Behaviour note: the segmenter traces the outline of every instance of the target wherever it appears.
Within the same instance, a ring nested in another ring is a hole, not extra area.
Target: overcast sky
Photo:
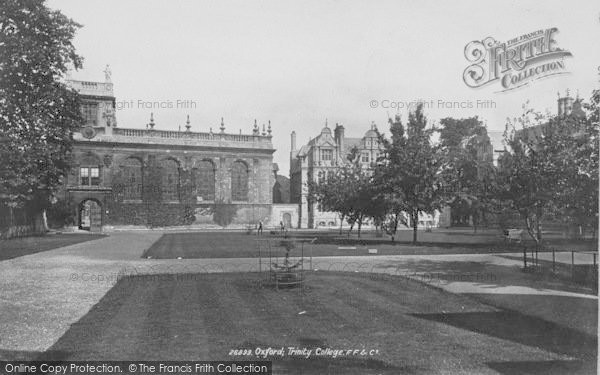
[[[338,121],[345,126],[347,136],[362,137],[372,121],[385,129],[388,116],[397,113],[394,108],[382,108],[383,102],[435,101],[426,113],[432,121],[448,116],[458,118],[476,115],[485,120],[490,130],[504,130],[505,118],[519,115],[523,102],[529,99],[534,109],[556,111],[557,90],[563,92],[568,88],[586,98],[598,85],[600,13],[597,1],[566,2],[562,1],[336,1],[117,1],[50,0],[48,4],[83,25],[75,39],[76,49],[85,58],[83,70],[72,73],[74,79],[103,81],[105,64],[110,64],[117,102],[123,107],[117,113],[118,127],[143,128],[154,111],[157,128],[177,130],[189,113],[193,131],[216,130],[224,116],[227,133],[250,133],[255,118],[260,125],[270,120],[273,128],[274,159],[280,166],[281,174],[288,175],[291,130],[297,131],[299,146],[318,135],[327,118],[331,127]],[[574,57],[564,60],[569,73],[536,81],[520,89],[499,93],[499,84],[477,89],[467,88],[461,76],[469,64],[463,54],[467,42],[491,37],[503,42],[538,29],[559,28],[555,38],[559,47],[570,51]],[[139,102],[160,102],[174,108],[156,108]],[[461,108],[447,102],[472,103],[475,108]],[[489,105],[476,108],[478,100]],[[406,119],[406,107],[399,110]],[[372,108],[372,100],[378,101],[377,108]]]

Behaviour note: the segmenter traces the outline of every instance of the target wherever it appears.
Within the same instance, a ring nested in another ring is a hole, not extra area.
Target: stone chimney
[[[296,150],[296,132],[294,131],[292,131],[291,136],[291,150],[292,152]]]
[[[559,93],[558,96],[558,116],[566,116],[570,115],[573,109],[574,98],[570,97],[569,90],[567,90],[566,95],[566,96],[562,97],[561,98]]]
[[[340,124],[336,124],[336,126],[334,130],[334,139],[336,143],[338,150],[339,155],[343,155],[344,151],[344,132],[345,128]]]

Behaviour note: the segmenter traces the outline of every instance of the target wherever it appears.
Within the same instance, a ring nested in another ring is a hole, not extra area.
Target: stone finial
[[[188,113],[187,117],[186,126],[185,124],[186,130],[186,132],[190,132],[191,127],[189,115]]]
[[[221,121],[221,125],[220,127],[221,133],[224,133],[225,131],[224,119],[222,116]]]
[[[265,124],[263,124],[262,129],[262,136],[266,136],[266,129]]]
[[[253,135],[259,135],[260,133],[259,126],[257,125],[257,121],[255,118],[254,122]]]
[[[213,132],[212,127],[210,127],[209,130],[209,131],[212,135]]]
[[[270,137],[272,133],[271,123],[269,119],[268,123],[268,127],[267,132]]]
[[[325,124],[326,129],[328,126],[328,120],[326,117]]]
[[[109,83],[113,82],[111,80],[112,73],[110,67],[111,66],[107,64],[104,71],[105,75],[105,83]]]
[[[153,116],[153,114],[151,111],[150,121],[148,125],[150,129],[154,129],[155,124]]]

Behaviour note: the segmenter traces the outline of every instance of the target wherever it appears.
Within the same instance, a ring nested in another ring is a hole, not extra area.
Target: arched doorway
[[[102,212],[100,203],[95,200],[88,199],[81,202],[79,206],[79,228],[83,230],[88,230],[92,232],[100,232],[102,228]]]
[[[289,213],[284,213],[283,216],[283,222],[285,226],[285,228],[292,228],[291,218],[291,214]]]

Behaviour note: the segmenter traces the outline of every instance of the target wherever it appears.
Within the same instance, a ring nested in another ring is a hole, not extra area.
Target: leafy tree
[[[493,166],[493,157],[491,153],[486,153],[486,147],[491,147],[486,127],[477,117],[462,119],[445,118],[440,121],[442,127],[440,131],[440,146],[444,159],[443,167],[444,187],[446,198],[452,210],[453,217],[463,217],[472,219],[473,227],[475,231],[480,223],[485,221],[487,215],[491,211],[495,170]]]
[[[599,180],[598,176],[599,166],[599,138],[598,103],[593,96],[591,102],[584,106],[588,112],[586,117],[577,116],[555,117],[551,121],[556,123],[556,127],[568,133],[564,135],[566,139],[560,142],[565,146],[556,151],[560,153],[559,159],[563,174],[562,188],[558,192],[557,204],[563,217],[567,223],[584,231],[587,226],[591,227],[595,237],[598,224],[598,192]]]
[[[47,215],[48,223],[49,227],[54,228],[61,228],[67,225],[75,225],[75,220],[74,213],[76,209],[76,205],[73,201],[67,200],[59,199],[51,205],[47,211]]]
[[[443,158],[439,147],[432,144],[431,139],[434,129],[427,126],[427,121],[423,112],[423,105],[419,104],[414,112],[410,112],[406,128],[398,116],[390,124],[391,139],[381,138],[386,154],[386,161],[379,167],[386,183],[385,189],[390,197],[395,200],[395,204],[408,214],[413,228],[413,242],[417,243],[417,234],[419,214],[424,213],[431,213],[440,206],[443,191],[442,187],[441,168]]]
[[[323,210],[338,213],[340,220],[340,234],[342,234],[342,224],[345,218],[349,216],[350,212],[350,208],[346,203],[348,196],[351,192],[350,188],[345,179],[346,174],[342,170],[332,174],[328,174],[326,179],[320,182],[311,180],[308,181],[308,199],[311,204],[318,202]]]
[[[376,196],[379,202],[382,202],[383,207],[378,207],[378,211],[381,216],[381,224],[384,231],[390,236],[393,242],[400,225],[409,227],[406,213],[405,211],[406,207],[402,190],[388,181],[387,176],[388,170],[379,166],[375,171],[373,178],[373,186],[377,189]]]
[[[486,130],[482,122],[476,117],[462,119],[446,118],[439,121],[442,126],[439,130],[440,140],[440,144],[443,149],[458,151],[465,148],[463,146],[465,141],[476,135],[483,134]]]
[[[379,198],[377,188],[373,183],[373,171],[360,163],[358,148],[354,147],[348,155],[346,164],[337,172],[322,181],[308,181],[309,201],[318,202],[323,210],[337,212],[342,220],[346,219],[351,225],[348,236],[356,223],[358,229],[358,237],[360,238],[362,225],[367,217],[373,218],[376,222],[380,222],[383,216],[383,201]]]
[[[79,25],[59,12],[46,7],[43,0],[5,0],[0,10],[0,132],[0,204],[24,208],[31,213],[39,213],[49,205],[49,199],[69,169],[69,156],[72,146],[71,134],[82,124],[79,99],[76,92],[68,88],[61,80],[70,67],[81,68],[82,58],[76,54],[72,40]]]
[[[588,111],[588,115],[583,127],[577,138],[579,142],[576,155],[578,168],[578,178],[572,181],[577,189],[570,197],[577,199],[573,212],[575,217],[582,218],[590,225],[593,231],[594,238],[597,238],[597,229],[599,224],[598,209],[599,185],[599,175],[600,165],[599,161],[600,149],[600,90],[595,90],[591,98],[589,103],[584,104],[584,108]]]
[[[524,133],[517,133],[517,126],[524,130],[540,125],[544,120],[544,115],[524,105],[524,113],[518,118],[508,121],[505,133],[505,141],[509,149],[503,156],[501,174],[503,199],[510,202],[512,208],[518,211],[525,222],[526,227],[531,238],[538,243],[542,240],[541,229],[541,224],[545,211],[551,207],[555,188],[553,184],[559,175],[552,162],[544,138],[540,138],[538,143],[519,135]]]
[[[561,218],[568,222],[580,225],[589,220],[597,223],[598,181],[598,124],[593,114],[587,118],[573,115],[548,117],[536,112],[524,105],[524,113],[518,118],[507,123],[506,142],[510,148],[502,159],[502,165],[500,169],[501,195],[512,207],[518,211],[524,221],[530,237],[539,245],[542,240],[542,221],[551,218]]]
[[[366,218],[372,218],[376,221],[380,222],[384,212],[383,202],[379,197],[378,192],[378,188],[373,182],[373,170],[361,164],[360,159],[360,152],[355,146],[348,155],[349,165],[344,169],[343,178],[344,182],[347,184],[349,192],[346,197],[345,204],[349,210],[348,219],[351,225],[350,232],[356,222],[358,226],[358,236],[360,239],[362,224]]]

